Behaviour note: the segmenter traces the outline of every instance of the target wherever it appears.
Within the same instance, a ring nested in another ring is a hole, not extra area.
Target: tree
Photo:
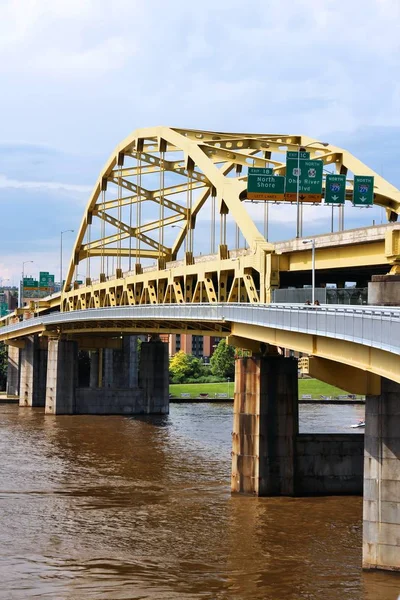
[[[190,378],[195,379],[199,377],[203,374],[203,366],[200,360],[191,355],[187,354],[183,351],[178,351],[171,359],[169,367],[170,376],[173,383],[181,383]]]
[[[234,362],[235,358],[235,351],[233,347],[227,345],[225,339],[221,339],[210,360],[211,370],[214,375],[227,379],[228,377],[233,380],[234,378],[235,366]]]

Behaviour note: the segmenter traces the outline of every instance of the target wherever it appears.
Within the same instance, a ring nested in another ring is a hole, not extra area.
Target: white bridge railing
[[[315,307],[298,304],[273,304],[222,303],[218,304],[172,304],[129,306],[92,309],[54,314],[27,320],[0,329],[0,337],[15,332],[20,336],[24,329],[28,330],[33,325],[51,326],[51,325],[81,322],[115,320],[190,321],[220,322],[224,323],[235,322],[309,334],[314,334],[348,341],[400,354],[400,307],[325,305]]]

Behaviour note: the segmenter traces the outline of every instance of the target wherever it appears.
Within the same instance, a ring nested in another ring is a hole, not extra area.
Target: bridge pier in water
[[[295,492],[295,455],[296,437],[298,433],[298,379],[297,360],[276,355],[241,358],[236,360],[235,369],[234,420],[233,431],[232,476],[231,488],[233,492],[250,493],[261,496],[293,496]]]
[[[25,343],[20,352],[19,404],[20,406],[41,407],[45,407],[46,387],[47,361],[47,350],[43,347],[43,343],[37,335],[31,335],[25,339]]]
[[[6,392],[8,396],[19,396],[20,370],[20,351],[19,347],[8,345],[8,351],[7,374],[7,385]]]
[[[64,339],[50,338],[48,344],[48,359],[45,410],[46,414],[74,414],[76,411],[76,401],[75,394],[78,382],[78,346],[77,342]]]
[[[138,374],[137,336],[125,336],[121,341],[121,348],[102,348],[91,351],[89,385],[85,387],[79,385],[78,376],[78,342],[60,339],[49,339],[46,402],[46,414],[52,414],[167,414],[169,409],[168,370],[169,363],[167,345],[160,341],[143,342],[141,348],[142,355]]]
[[[382,386],[380,395],[366,397],[366,422],[364,452],[364,487],[363,510],[363,568],[371,569],[400,570],[400,553],[399,549],[400,541],[400,384],[381,378]]]

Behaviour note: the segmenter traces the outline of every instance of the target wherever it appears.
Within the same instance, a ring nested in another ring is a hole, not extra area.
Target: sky
[[[112,0],[1,0],[0,27],[1,126],[0,131],[0,279],[18,282],[22,261],[33,260],[24,270],[34,276],[41,270],[60,273],[60,230],[78,229],[92,187],[113,148],[136,128],[159,125],[227,131],[305,134],[347,149],[399,188],[400,174],[397,165],[400,148],[400,2],[396,0],[328,0],[313,3],[308,0],[228,0],[203,0],[199,3],[176,0]],[[271,215],[271,230],[277,240],[295,236],[295,215],[276,208]],[[346,207],[346,227],[382,222],[382,209],[359,210]],[[329,230],[328,209],[309,211],[305,235]],[[67,265],[76,234],[68,233],[64,235],[64,261]]]

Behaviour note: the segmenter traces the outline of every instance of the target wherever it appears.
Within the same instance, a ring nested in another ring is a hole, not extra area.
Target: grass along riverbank
[[[190,393],[191,398],[198,398],[202,394],[208,393],[211,398],[217,394],[224,393],[229,394],[229,397],[233,397],[234,389],[234,382],[229,382],[215,383],[193,384],[172,384],[168,387],[171,395],[180,399],[182,393]],[[335,396],[347,394],[347,392],[343,390],[320,381],[316,379],[299,379],[299,398],[303,395],[311,395],[318,398],[320,395],[329,396]]]

